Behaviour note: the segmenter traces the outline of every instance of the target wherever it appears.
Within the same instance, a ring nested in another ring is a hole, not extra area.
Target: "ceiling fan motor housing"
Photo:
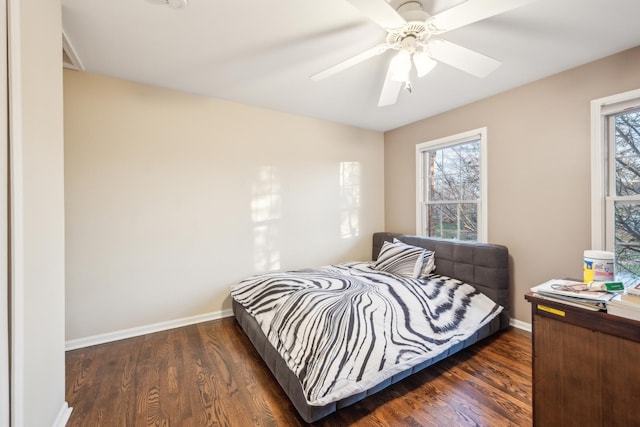
[[[408,1],[404,0],[397,0],[390,3],[396,8],[398,13],[407,23],[400,28],[388,30],[386,42],[398,49],[403,48],[408,48],[411,52],[415,51],[416,41],[423,42],[431,36],[425,21],[431,16],[423,10],[422,5],[419,1],[412,0]]]

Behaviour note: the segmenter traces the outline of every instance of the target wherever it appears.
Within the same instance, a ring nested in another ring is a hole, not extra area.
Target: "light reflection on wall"
[[[261,166],[258,170],[257,176],[252,185],[252,196],[251,205],[254,239],[254,266],[257,272],[280,270],[280,258],[278,225],[281,215],[281,187],[276,166]]]
[[[345,239],[359,236],[360,226],[359,222],[360,218],[360,206],[361,202],[360,197],[360,162],[340,162],[340,192],[341,238]]]

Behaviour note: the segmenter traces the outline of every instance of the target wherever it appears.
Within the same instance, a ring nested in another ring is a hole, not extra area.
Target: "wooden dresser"
[[[534,426],[540,427],[553,426],[640,426],[640,322],[611,315],[603,312],[591,311],[540,298],[529,292],[524,298],[531,303],[532,312],[533,368],[533,414]]]

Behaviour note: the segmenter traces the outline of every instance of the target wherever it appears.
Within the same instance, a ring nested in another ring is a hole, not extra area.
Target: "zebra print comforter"
[[[287,272],[273,272],[249,278],[233,287],[231,296],[255,318],[268,339],[300,381],[308,404],[321,406],[367,390],[394,375],[433,357],[468,337],[500,313],[501,307],[469,285],[448,277],[433,275],[426,279],[410,279],[372,269],[369,263],[345,263],[323,267]]]

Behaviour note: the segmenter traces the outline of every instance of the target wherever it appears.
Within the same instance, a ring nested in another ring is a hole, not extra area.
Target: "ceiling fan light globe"
[[[430,57],[426,52],[422,51],[414,53],[413,57],[413,61],[416,68],[417,76],[422,77],[429,73],[435,66],[438,63]]]
[[[411,55],[408,51],[400,50],[397,55],[393,57],[389,65],[390,77],[391,80],[399,82],[405,82],[409,80],[409,76],[411,68]]]

